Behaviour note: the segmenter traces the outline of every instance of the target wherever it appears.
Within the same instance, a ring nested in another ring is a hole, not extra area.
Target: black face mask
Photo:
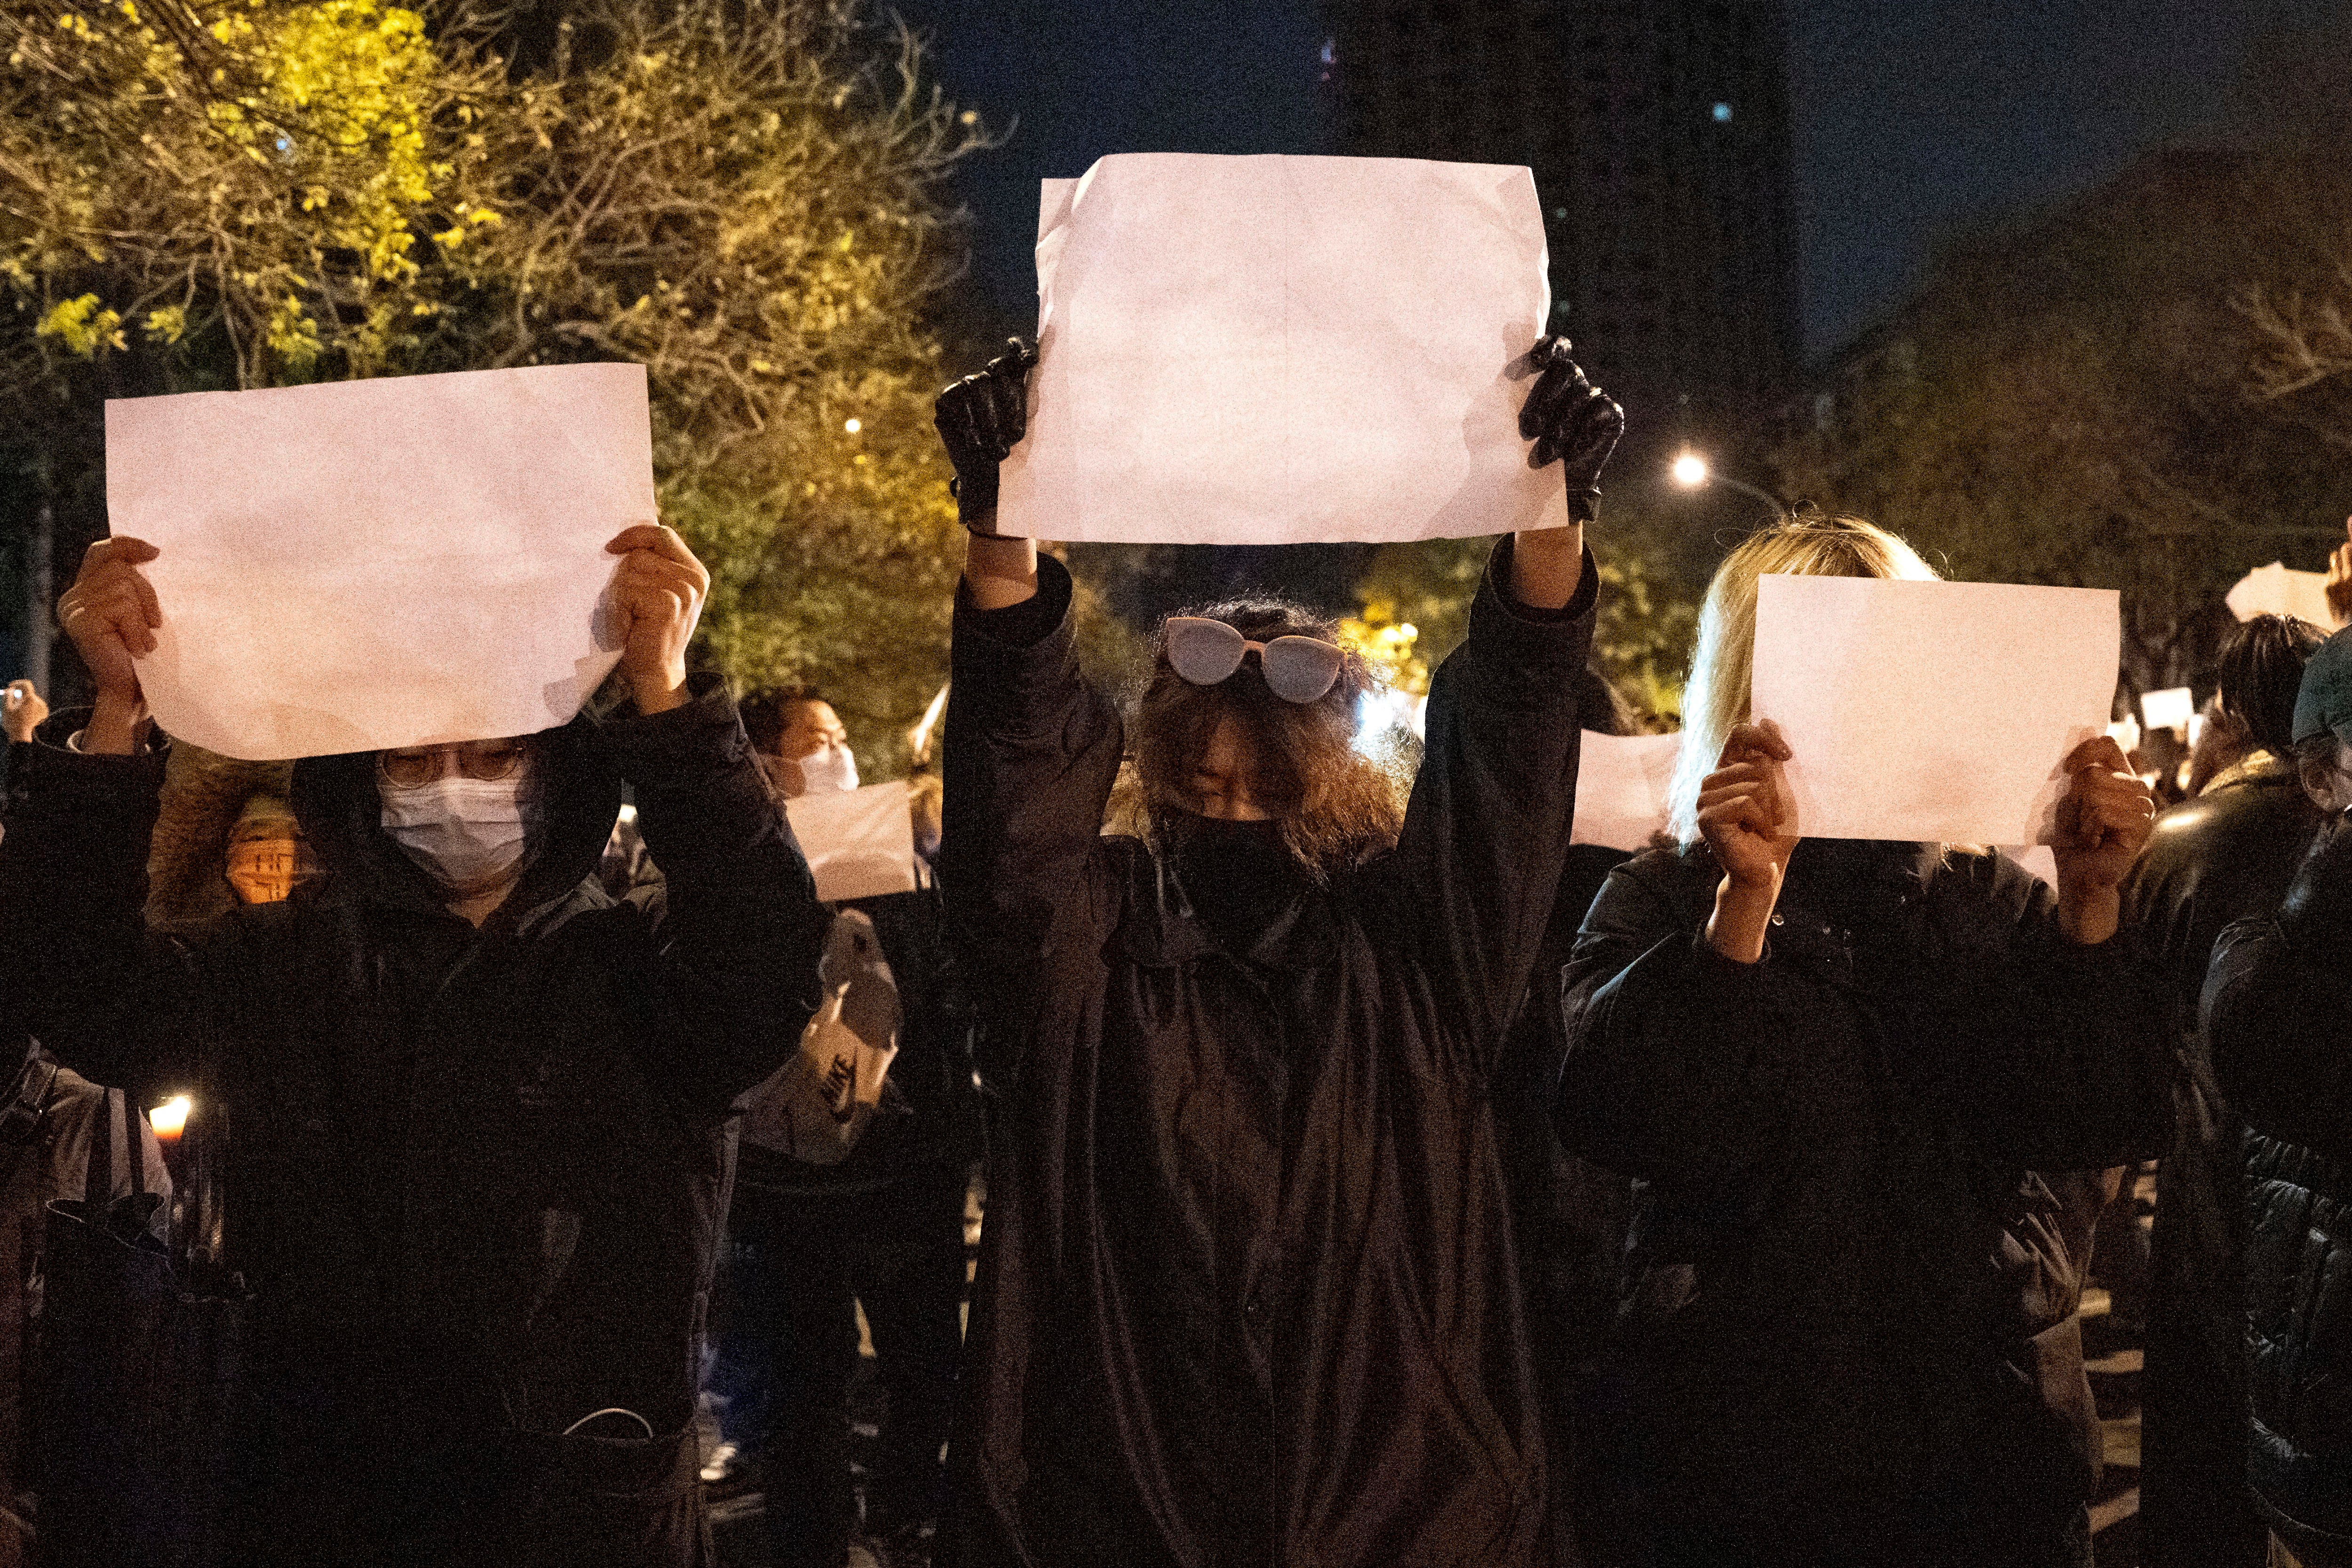
[[[1292,903],[1307,883],[1306,874],[1282,839],[1279,822],[1214,819],[1186,814],[1175,817],[1167,832],[1177,878],[1194,911],[1220,944],[1235,955],[1244,954]]]

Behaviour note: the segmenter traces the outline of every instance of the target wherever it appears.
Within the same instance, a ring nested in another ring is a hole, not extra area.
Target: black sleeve
[[[989,1059],[982,1065],[992,1084],[1009,1085],[1018,1077],[1018,1054],[1030,1031],[1029,1003],[1057,921],[1099,929],[1115,916],[1097,847],[1103,816],[1122,754],[1123,731],[1114,705],[1081,678],[1070,616],[1072,584],[1060,562],[1041,557],[1037,595],[1001,611],[981,612],[960,588],[953,631],[951,690],[946,716],[945,799],[940,878],[961,972],[983,1018]]]
[[[1627,1175],[1674,1183],[1719,1184],[1746,1174],[1790,1135],[1791,1104],[1823,1105],[1830,1097],[1805,1093],[1801,1080],[1839,1066],[1805,1024],[1814,1001],[1805,982],[1764,959],[1744,964],[1718,954],[1704,937],[1705,916],[1681,896],[1682,868],[1672,852],[1653,850],[1611,873],[1588,916],[1563,976],[1563,1005],[1570,1047],[1554,1100],[1554,1124],[1569,1149]]]
[[[168,742],[160,736],[146,754],[86,755],[66,745],[89,721],[87,710],[55,712],[12,757],[11,809],[0,847],[0,993],[16,1014],[9,1021],[41,1040],[58,1060],[97,1083],[144,1092],[193,1072],[195,1030],[186,1026],[196,982],[183,945],[148,931],[143,916],[150,844],[158,809]]]
[[[641,1034],[659,1046],[660,1060],[647,1063],[649,1080],[674,1086],[680,1101],[699,1117],[723,1118],[736,1096],[764,1079],[789,1057],[818,1003],[817,966],[829,921],[803,858],[754,762],[732,700],[716,676],[697,676],[690,701],[666,713],[621,719],[600,726],[594,744],[635,787],[641,832],[665,876],[656,894],[658,967],[647,996]]]
[[[2274,917],[2257,917],[2228,926],[2216,946],[2203,998],[2203,1022],[2216,1075],[2231,1110],[2252,1129],[2339,1160],[2352,1157],[2352,971],[2337,954],[2294,942]]]
[[[1425,746],[1397,847],[1358,879],[1369,921],[1396,929],[1419,960],[1442,1013],[1463,1023],[1455,1037],[1472,1054],[1459,1068],[1481,1076],[1490,1071],[1506,1027],[1519,1004],[1555,899],[1570,837],[1580,746],[1579,685],[1592,634],[1600,576],[1588,550],[1577,595],[1562,611],[1542,611],[1516,604],[1507,591],[1513,540],[1507,536],[1497,543],[1472,607],[1468,636],[1433,677],[1426,714]]]

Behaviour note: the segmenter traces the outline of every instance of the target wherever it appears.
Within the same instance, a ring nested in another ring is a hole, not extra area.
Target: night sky
[[[1792,83],[1808,356],[1822,355],[1898,301],[1938,241],[2024,205],[2044,203],[2098,182],[2151,146],[2221,125],[2248,49],[2268,30],[2347,20],[2347,0],[1792,0]],[[1096,157],[1116,152],[1286,153],[1313,150],[1317,32],[1309,0],[903,0],[898,9],[933,37],[935,73],[950,94],[1000,128],[1017,121],[1005,145],[968,163],[958,187],[975,217],[968,325],[1034,321],[1033,242],[1039,177],[1080,174]]]

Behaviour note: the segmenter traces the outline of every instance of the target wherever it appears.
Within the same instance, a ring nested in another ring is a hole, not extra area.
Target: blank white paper
[[[2338,624],[2325,596],[2326,574],[2288,568],[2279,562],[2252,571],[2231,589],[2224,601],[2241,623],[2263,613],[2298,617],[2326,631],[2335,630]]]
[[[1678,734],[1617,737],[1587,731],[1581,737],[1571,841],[1634,852],[1648,847],[1653,835],[1664,829],[1667,816],[1667,787],[1682,740]]]
[[[905,781],[893,781],[848,791],[825,791],[803,795],[785,803],[788,819],[814,879],[818,899],[831,901],[913,891],[917,885],[909,795]]]
[[[2047,843],[2065,782],[2062,763],[2077,743],[2105,732],[2116,684],[2120,647],[2118,595],[2110,590],[1772,574],[1759,578],[1752,712],[1779,723],[1794,753],[1784,773],[1803,837],[2006,845]]]
[[[1037,251],[1040,363],[1031,375],[1028,435],[1002,467],[999,526],[1007,534],[1067,541],[1274,543],[1469,536],[1563,524],[1569,520],[1559,468],[1530,469],[1516,418],[1533,377],[1524,356],[1548,327],[1549,294],[1544,227],[1532,173],[1523,166],[1330,157],[1124,154],[1100,159],[1082,179],[1044,182]]]
[[[2144,692],[2140,699],[2141,716],[2149,729],[2186,730],[2196,717],[2196,711],[2192,689],[2184,687]]]
[[[656,521],[644,367],[593,363],[108,401],[105,408],[110,528],[157,546],[162,555],[144,568],[163,613],[157,651],[139,661],[141,685],[165,731],[236,759],[260,761],[530,733],[568,722],[616,662],[620,648],[596,614],[617,562],[603,547],[626,525]]]

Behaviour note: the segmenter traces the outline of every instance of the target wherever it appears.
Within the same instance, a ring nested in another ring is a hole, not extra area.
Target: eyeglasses
[[[417,788],[433,782],[445,773],[444,757],[454,757],[457,772],[469,778],[483,781],[500,781],[515,776],[530,752],[528,745],[519,741],[501,739],[426,747],[404,748],[380,752],[377,766],[386,783],[399,788]]]
[[[1240,668],[1249,651],[1257,651],[1265,682],[1276,696],[1297,705],[1317,701],[1333,688],[1344,665],[1344,654],[1339,647],[1322,639],[1296,635],[1283,636],[1264,643],[1250,640],[1228,623],[1205,617],[1174,616],[1165,621],[1165,647],[1170,664],[1180,677],[1196,686],[1213,686],[1230,678]]]

